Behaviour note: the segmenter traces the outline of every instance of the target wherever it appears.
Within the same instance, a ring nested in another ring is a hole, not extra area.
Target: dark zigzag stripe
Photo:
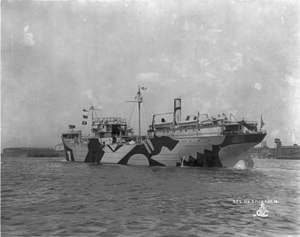
[[[63,142],[65,153],[67,162],[68,161],[70,161],[68,153],[69,151],[71,155],[71,161],[74,161],[73,150],[69,148],[65,145],[64,140]]]
[[[109,145],[106,146],[113,152],[116,152],[119,148],[123,146],[124,145],[119,145],[121,144],[117,145],[115,149],[111,149],[113,148]]]
[[[240,135],[237,134],[233,135],[226,135],[224,141],[219,145],[212,145],[212,151],[205,149],[203,154],[197,152],[197,158],[195,158],[191,156],[190,157],[188,161],[184,161],[184,165],[188,166],[209,167],[222,167],[222,164],[219,157],[219,152],[221,148],[231,145],[235,144],[252,143],[257,143],[257,144],[262,141],[266,134],[244,134]]]
[[[89,139],[88,148],[88,153],[85,159],[85,162],[90,163],[96,163],[94,162],[100,163],[101,159],[102,159],[105,152],[103,151],[103,147],[100,143],[98,139]]]
[[[183,163],[185,166],[202,167],[223,167],[219,157],[218,154],[218,153],[220,150],[220,146],[217,146],[213,145],[211,151],[206,149],[204,149],[204,154],[197,152],[197,157],[195,158],[191,156],[189,156],[189,160],[188,161],[184,161]],[[177,164],[177,166],[180,166],[182,164]]]
[[[139,144],[141,145],[137,145],[128,153],[117,163],[120,164],[126,165],[131,157],[134,155],[138,154],[142,154],[146,156],[148,160],[149,165],[154,164],[152,165],[160,166],[164,166],[164,165],[158,162],[151,159],[151,155],[147,150],[144,145],[145,144]]]
[[[257,134],[245,134],[237,135],[239,134],[231,135],[226,135],[224,141],[219,145],[222,147],[224,147],[230,145],[246,143],[259,143],[263,140],[266,135],[265,133],[261,133]]]
[[[69,162],[68,152],[67,154],[67,149],[68,149],[64,143],[63,146],[64,144],[64,149],[67,162],[68,160]]]
[[[179,142],[178,140],[175,140],[171,138],[166,136],[160,137],[155,136],[154,138],[150,139],[150,143],[151,142],[154,149],[151,154],[151,156],[156,155],[158,155],[161,151],[163,146],[169,149],[170,151],[174,149]]]
[[[117,163],[122,164],[127,164],[130,157],[136,154],[141,154],[145,155],[148,159],[149,165],[154,166],[165,166],[165,165],[155,160],[151,159],[152,156],[157,155],[161,152],[162,148],[162,147],[166,147],[170,150],[173,150],[174,148],[178,143],[178,141],[174,140],[169,137],[158,137],[156,136],[152,139],[150,139],[150,143],[151,142],[154,149],[151,153],[149,153],[145,146],[145,144],[141,144],[137,145],[126,155]]]

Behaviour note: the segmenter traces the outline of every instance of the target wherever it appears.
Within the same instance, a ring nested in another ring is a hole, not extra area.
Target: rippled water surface
[[[71,162],[66,162],[61,158],[2,158],[2,166],[1,181],[2,188],[1,197],[1,230],[2,236],[249,236],[299,236],[300,196],[299,190],[300,176],[300,161],[284,160],[262,160],[256,159],[254,169],[248,170],[154,167],[140,167],[116,165],[101,165]],[[269,200],[266,206],[268,216],[263,218],[255,215],[260,203],[247,203],[251,201]]]

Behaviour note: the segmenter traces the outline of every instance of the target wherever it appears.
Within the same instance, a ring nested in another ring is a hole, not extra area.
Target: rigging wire
[[[149,108],[150,116],[150,118],[153,114],[154,116],[154,112],[150,105],[150,103],[148,104],[149,103],[144,101],[145,106],[143,106]]]
[[[143,106],[141,110],[142,110],[142,113],[143,117],[142,115],[143,120],[142,127],[144,127],[144,128],[147,132],[147,125],[150,124],[149,121],[146,120],[150,120],[146,118],[148,118],[146,112],[145,106]]]
[[[130,124],[133,114],[135,110],[135,106],[136,108],[135,104],[133,104],[132,109],[131,115],[130,116],[128,120],[128,124]]]

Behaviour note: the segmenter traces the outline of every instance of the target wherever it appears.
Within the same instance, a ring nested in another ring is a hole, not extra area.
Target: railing
[[[97,119],[93,121],[93,125],[98,123],[102,124],[103,123],[126,123],[126,119],[120,118],[122,117],[100,117],[102,118],[97,118]]]

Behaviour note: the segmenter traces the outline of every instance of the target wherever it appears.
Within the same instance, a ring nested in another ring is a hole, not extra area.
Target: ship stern
[[[241,160],[245,160],[247,157],[247,151],[251,148],[262,142],[263,140],[266,135],[266,133],[251,133],[247,134],[240,134],[226,135],[225,139],[221,145],[218,154],[221,163],[223,167],[233,167]]]

